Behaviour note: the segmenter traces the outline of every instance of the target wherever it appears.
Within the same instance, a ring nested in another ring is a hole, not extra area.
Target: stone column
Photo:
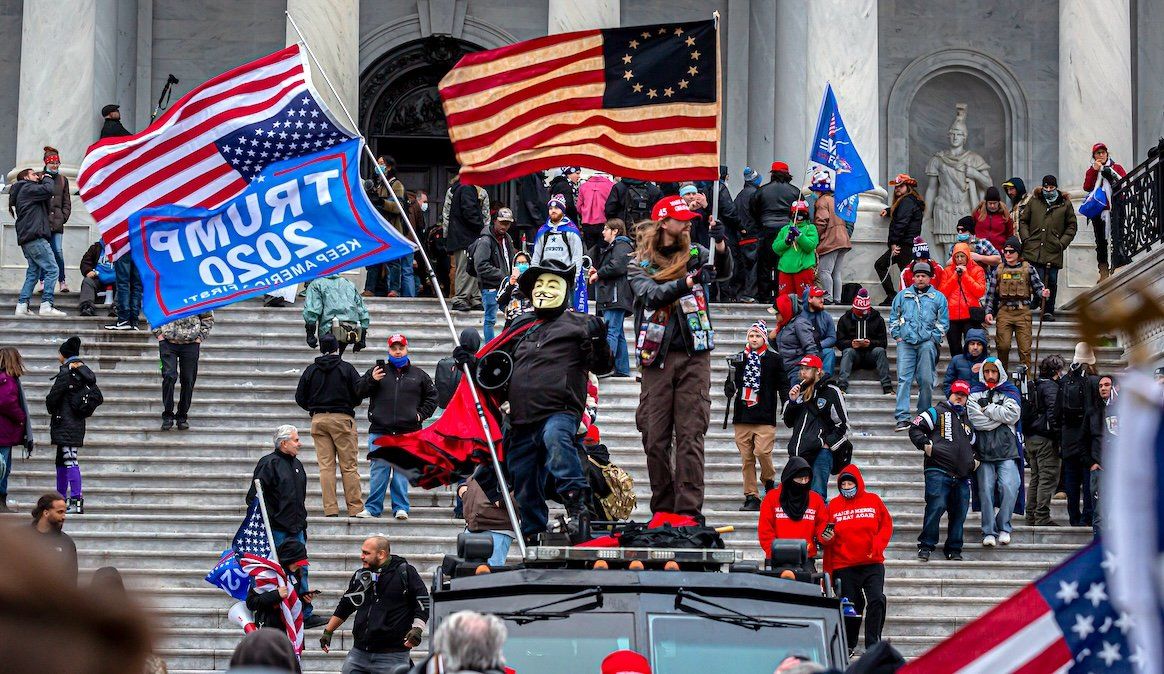
[[[358,121],[358,102],[360,73],[359,54],[360,39],[359,26],[359,0],[330,0],[325,3],[314,0],[287,0],[287,11],[303,33],[303,38],[309,46],[338,92],[338,99],[330,90],[315,64],[305,54],[305,60],[309,63],[313,85],[335,117],[345,125],[350,125],[339,104],[340,100]],[[302,40],[288,20],[286,30],[286,43],[290,45]]]
[[[726,15],[720,22],[721,64],[724,115],[721,124],[723,162],[729,166],[729,184],[733,193],[738,192],[742,184],[742,169],[750,161],[757,161],[750,152],[748,129],[749,105],[752,83],[750,78],[749,37],[751,23],[750,12],[751,0],[729,0]]]
[[[548,9],[548,34],[554,34],[599,28],[615,28],[621,25],[621,0],[590,0],[584,3],[579,3],[574,0],[549,0]]]
[[[804,0],[778,0],[774,9],[775,30],[769,33],[775,44],[775,77],[773,82],[764,81],[760,84],[771,97],[769,120],[775,127],[771,141],[772,155],[764,161],[756,160],[761,165],[754,168],[767,178],[769,163],[777,159],[788,163],[795,179],[805,167],[807,162],[809,117],[815,118],[816,110],[809,110],[813,104],[805,101],[800,94],[806,90],[809,54],[808,2]],[[757,25],[758,30],[769,32],[763,25]],[[830,54],[841,50],[829,50]]]

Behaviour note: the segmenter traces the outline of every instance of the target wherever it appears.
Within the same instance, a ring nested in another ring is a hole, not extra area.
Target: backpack
[[[669,524],[654,528],[647,528],[648,524],[632,523],[622,531],[619,540],[621,546],[629,548],[697,549],[723,549],[725,545],[719,533],[713,528],[699,525],[675,527]]]
[[[1086,389],[1090,382],[1086,376],[1076,372],[1072,372],[1062,378],[1061,397],[1061,403],[1060,408],[1065,415],[1069,415],[1073,418],[1078,418],[1084,415],[1086,407]]]
[[[627,184],[627,188],[622,197],[621,203],[626,215],[626,223],[628,227],[642,220],[650,219],[653,205],[651,197],[649,184],[643,183]]]
[[[69,402],[73,409],[81,418],[89,418],[103,402],[103,395],[99,387],[95,383],[89,384],[74,392]]]
[[[476,241],[465,249],[466,257],[466,272],[468,276],[475,278],[478,276],[477,265],[476,261],[474,258],[474,252],[477,246],[477,242]]]
[[[601,471],[603,477],[610,489],[610,494],[600,499],[607,519],[611,521],[624,520],[628,518],[637,504],[637,498],[633,490],[634,482],[632,476],[623,469],[613,463],[601,464],[588,456],[588,460]]]
[[[437,403],[440,408],[447,408],[463,376],[463,372],[453,357],[449,356],[439,360],[436,366],[434,382],[437,394]]]

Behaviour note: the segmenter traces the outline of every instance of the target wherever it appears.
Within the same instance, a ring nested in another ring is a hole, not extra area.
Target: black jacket
[[[522,385],[510,385],[508,392],[511,424],[535,424],[553,414],[567,412],[581,418],[585,404],[588,373],[605,374],[613,369],[613,358],[606,337],[606,324],[601,318],[568,311],[531,328],[516,339],[512,353],[514,365],[511,381]],[[538,320],[534,314],[525,314],[514,321],[511,331],[519,329],[529,321]]]
[[[790,221],[790,210],[792,203],[800,199],[800,189],[790,183],[770,182],[758,188],[751,198],[749,205],[750,216],[753,223],[769,234],[773,234]]]
[[[457,252],[465,249],[475,241],[486,224],[483,218],[481,203],[476,187],[469,185],[463,185],[455,180],[451,187],[451,200],[448,225],[446,236],[446,248],[449,253]]]
[[[69,535],[63,531],[52,530],[48,533],[41,533],[36,528],[36,521],[32,521],[31,528],[32,540],[42,545],[48,556],[58,564],[58,568],[62,571],[72,587],[76,588],[78,576],[78,565],[76,545]]]
[[[745,353],[741,351],[732,359],[735,364],[729,371],[729,376],[725,379],[724,392],[727,397],[734,398],[733,424],[759,424],[775,426],[780,416],[779,404],[787,400],[787,377],[781,358],[774,348],[769,347],[760,358],[760,389],[757,403],[750,407],[743,401],[746,363]]]
[[[279,607],[282,600],[277,589],[260,593],[256,592],[253,583],[248,591],[246,599],[246,607],[253,612],[255,624],[261,627],[268,627],[283,630],[284,624],[281,610]],[[301,583],[301,572],[287,573],[292,587],[299,591]]]
[[[544,177],[540,172],[518,178],[517,185],[517,191],[518,197],[514,208],[515,224],[527,229],[539,227],[547,221],[548,217],[546,205],[549,197],[544,182]]]
[[[52,240],[52,231],[49,216],[49,206],[55,192],[55,183],[51,176],[46,176],[39,182],[19,180],[10,188],[9,195],[10,211],[14,217],[18,245],[24,245],[38,239]]]
[[[548,199],[556,195],[561,195],[565,203],[565,207],[564,212],[566,217],[579,226],[581,222],[577,212],[575,190],[574,186],[565,175],[558,175],[551,180],[548,189]]]
[[[1115,406],[1098,397],[1096,413],[1093,418],[1092,441],[1085,465],[1089,468],[1095,464],[1103,465],[1103,442],[1116,442],[1118,435],[1118,417]]]
[[[260,480],[262,487],[268,515],[273,529],[295,534],[307,529],[307,511],[305,505],[307,479],[304,467],[297,457],[291,456],[276,449],[260,459],[256,465],[245,501],[249,507],[256,495],[254,479]]]
[[[1058,405],[1059,389],[1059,381],[1051,379],[1039,379],[1035,382],[1032,399],[1024,402],[1024,406],[1030,411],[1023,417],[1023,429],[1026,436],[1035,435],[1059,442],[1060,438],[1060,422]]]
[[[491,226],[485,228],[472,246],[472,256],[481,288],[491,290],[497,290],[504,279],[510,276],[512,272],[512,261],[516,253],[513,240],[507,232],[500,241],[495,235]]]
[[[737,242],[741,239],[753,235],[756,227],[751,214],[750,205],[751,199],[758,189],[753,183],[746,183],[734,199],[733,203],[737,217],[735,232]]]
[[[97,266],[104,257],[104,244],[99,240],[90,246],[82,256],[79,266],[80,271],[83,276],[87,276],[89,272],[96,270]]]
[[[843,395],[839,388],[826,374],[815,384],[813,399],[809,400],[789,400],[784,404],[783,417],[785,425],[792,429],[788,444],[789,457],[800,456],[811,465],[822,448],[835,449],[845,438],[848,432],[848,422]]]
[[[118,137],[132,135],[124,126],[120,120],[106,118],[103,124],[100,134],[101,139],[112,137]]]
[[[957,478],[967,478],[974,470],[974,455],[973,446],[975,435],[967,414],[965,405],[959,413],[948,400],[944,400],[914,417],[909,430],[909,437],[915,446],[923,450],[927,444],[932,444],[931,453],[925,457],[923,464],[925,469],[936,468],[944,471]]]
[[[57,446],[83,447],[86,430],[86,418],[77,413],[73,405],[73,399],[80,394],[82,388],[96,383],[95,373],[83,363],[72,369],[67,362],[61,366],[46,397],[46,407],[51,416],[50,427],[51,442]]]
[[[924,211],[924,203],[911,193],[907,193],[899,199],[896,206],[891,212],[887,241],[889,245],[899,245],[906,254],[911,250],[914,238],[921,234]]]
[[[378,571],[373,585],[367,590],[362,603],[358,608],[351,598],[363,589],[359,579],[361,571],[354,573],[345,594],[336,605],[334,616],[346,620],[352,613],[356,614],[353,628],[354,648],[373,653],[402,652],[410,650],[402,642],[416,619],[427,624],[429,617],[429,597],[427,589],[417,570],[402,557],[393,554]]]
[[[634,225],[636,220],[632,215],[625,202],[627,193],[632,185],[640,189],[645,186],[647,206],[647,212],[644,219],[650,219],[649,211],[657,201],[663,197],[662,191],[655,183],[627,178],[623,178],[613,186],[605,204],[605,214],[608,219],[618,218],[624,221],[629,231]]]
[[[634,300],[630,284],[627,278],[627,269],[634,251],[634,245],[630,239],[624,236],[619,236],[611,243],[603,243],[600,248],[595,267],[598,279],[594,285],[597,310],[619,309],[629,313],[633,311]]]
[[[851,348],[853,339],[870,339],[869,349],[878,348],[887,348],[887,329],[883,318],[876,309],[871,308],[868,314],[864,317],[858,317],[850,310],[844,313],[838,320],[836,330],[837,339],[836,347],[842,351]]]
[[[362,399],[356,392],[359,374],[351,364],[343,360],[339,354],[317,356],[314,362],[305,369],[300,378],[295,395],[295,402],[312,415],[319,413],[340,413],[354,417],[354,409]]]
[[[373,366],[356,383],[356,394],[361,400],[370,397],[368,410],[369,432],[380,434],[400,434],[420,429],[423,421],[432,415],[437,405],[437,395],[435,386],[429,375],[422,369],[410,364],[399,370],[386,362],[386,375],[378,382],[372,378]]]
[[[1059,419],[1060,439],[1060,453],[1063,459],[1084,459],[1090,455],[1094,434],[1099,425],[1096,418],[1100,408],[1101,399],[1098,390],[1098,376],[1087,374],[1085,370],[1072,368],[1060,379],[1057,403],[1057,415]],[[1085,377],[1084,388],[1084,410],[1081,414],[1065,410],[1064,397],[1069,378]]]

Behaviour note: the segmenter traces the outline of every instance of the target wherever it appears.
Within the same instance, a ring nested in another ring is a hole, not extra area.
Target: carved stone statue
[[[979,202],[983,193],[992,183],[987,162],[978,154],[963,147],[968,133],[965,121],[967,108],[966,103],[957,103],[955,120],[947,132],[951,148],[937,152],[930,160],[925,171],[929,179],[925,195],[927,209],[923,222],[923,230],[931,233],[930,245],[944,263],[956,237],[956,223],[962,217],[970,214]]]

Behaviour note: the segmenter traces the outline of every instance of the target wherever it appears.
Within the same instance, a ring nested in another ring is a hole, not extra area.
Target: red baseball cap
[[[968,382],[964,380],[957,380],[951,384],[951,393],[960,393],[968,395],[970,392],[970,386]]]
[[[826,295],[826,293],[824,289],[817,286],[811,286],[809,292],[810,297],[822,297]]]
[[[1092,150],[1093,157],[1098,151],[1102,150],[1107,151],[1108,149],[1106,145],[1102,142],[1098,142],[1093,145]]]
[[[662,198],[654,205],[652,213],[652,219],[657,221],[667,218],[683,221],[689,221],[698,217],[698,214],[691,210],[683,199],[675,195]]]
[[[404,334],[400,333],[397,333],[390,336],[387,341],[388,345],[390,346],[397,343],[407,346],[408,342]]]
[[[601,674],[651,674],[651,669],[648,660],[642,655],[632,650],[620,650],[612,653],[605,658],[601,665]]]
[[[810,354],[803,356],[799,363],[799,366],[806,367],[810,367],[818,369],[823,369],[823,364],[821,358],[815,355]]]
[[[776,161],[771,164],[770,171],[778,171],[789,172],[789,168],[788,164],[782,161]]]

